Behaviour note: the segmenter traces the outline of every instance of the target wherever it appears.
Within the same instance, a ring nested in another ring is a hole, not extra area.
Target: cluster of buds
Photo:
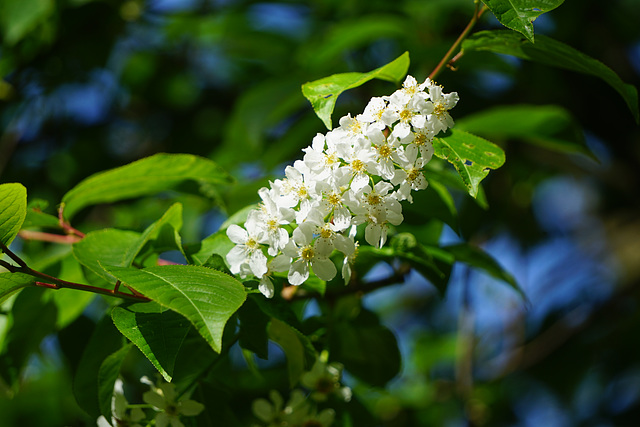
[[[339,126],[325,134],[318,134],[304,151],[304,157],[285,169],[286,177],[270,183],[270,187],[258,190],[262,201],[259,208],[250,212],[244,226],[232,225],[227,229],[227,235],[236,246],[226,256],[232,273],[245,277],[252,275],[260,280],[259,289],[267,298],[274,295],[271,273],[288,271],[288,283],[298,286],[308,279],[311,270],[319,279],[327,281],[333,279],[337,273],[336,265],[329,257],[336,250],[344,255],[342,275],[347,284],[351,276],[351,265],[357,252],[356,227],[363,224],[366,243],[378,248],[385,244],[389,225],[398,226],[403,220],[401,201],[413,202],[411,192],[427,188],[427,182],[422,171],[433,155],[432,141],[435,135],[453,126],[453,120],[448,112],[459,100],[456,92],[444,94],[442,88],[429,79],[420,85],[414,77],[408,76],[400,89],[389,96],[372,98],[361,115],[341,117]]]

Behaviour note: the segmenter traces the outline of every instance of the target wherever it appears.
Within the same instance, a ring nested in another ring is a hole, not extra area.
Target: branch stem
[[[429,76],[432,81],[442,70],[446,66],[451,67],[455,61],[456,61],[462,56],[462,52],[458,52],[453,58],[454,53],[459,47],[462,42],[469,34],[481,16],[489,8],[484,4],[480,9],[477,1],[476,3],[475,10],[471,19],[465,28]]]
[[[25,262],[5,245],[0,242],[0,249],[10,257],[14,261],[18,264],[18,267],[0,259],[0,265],[12,273],[18,272],[29,275],[39,280],[35,282],[36,286],[54,289],[66,288],[80,290],[104,295],[145,302],[151,299],[127,287],[133,294],[121,292],[117,288],[113,290],[106,289],[84,284],[66,281],[35,270],[27,266]]]

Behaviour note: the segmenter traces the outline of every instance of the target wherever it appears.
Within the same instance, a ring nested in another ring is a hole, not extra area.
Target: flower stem
[[[453,58],[454,53],[459,47],[462,42],[469,34],[481,16],[489,8],[484,4],[480,9],[478,6],[478,2],[476,1],[475,11],[470,21],[463,31],[428,77],[433,80],[442,70],[445,66],[452,67],[455,62],[462,56],[462,51],[458,52]]]

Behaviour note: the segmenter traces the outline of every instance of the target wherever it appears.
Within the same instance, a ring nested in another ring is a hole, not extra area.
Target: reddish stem
[[[64,244],[73,244],[79,242],[82,238],[76,235],[70,234],[66,235],[62,235],[44,232],[28,230],[22,230],[18,233],[20,237],[26,240],[33,240]]]
[[[70,234],[75,235],[81,238],[85,238],[85,234],[71,226],[68,222],[65,221],[63,216],[64,204],[61,204],[58,210],[58,218],[60,227],[67,233]]]
[[[480,17],[489,8],[484,4],[481,9],[478,9],[478,5],[476,2],[476,7],[472,18],[463,31],[429,76],[429,78],[433,80],[442,70],[445,65],[452,67],[453,63],[462,55],[462,52],[458,53],[454,58],[450,60],[456,50],[471,31]]]

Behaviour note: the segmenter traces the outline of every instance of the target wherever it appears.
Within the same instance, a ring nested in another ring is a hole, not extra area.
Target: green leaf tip
[[[496,17],[501,24],[510,29],[518,32],[525,36],[529,41],[534,42],[534,34],[533,21],[539,16],[556,8],[562,4],[565,0],[483,0],[483,2],[491,11]]]
[[[563,43],[546,36],[539,35],[535,44],[529,41],[513,31],[500,30],[477,32],[465,40],[462,45],[463,50],[474,51],[487,51],[495,53],[514,56],[518,58],[589,75],[599,78],[616,90],[624,99],[636,123],[640,125],[640,112],[638,104],[638,93],[636,87],[626,83],[610,68],[601,62]]]
[[[373,79],[378,79],[392,82],[398,84],[407,73],[410,61],[408,52],[406,52],[391,62],[368,73],[363,73],[355,72],[336,74],[317,80],[303,84],[302,89],[303,94],[310,102],[315,112],[329,130],[332,130],[332,121],[331,117],[338,97],[344,91],[358,87],[367,82]]]
[[[0,241],[3,245],[8,246],[18,234],[25,220],[27,211],[27,193],[26,189],[22,184],[16,183],[8,183],[0,185]]]
[[[487,140],[463,131],[452,129],[450,133],[443,137],[437,137],[433,139],[434,154],[438,157],[449,161],[455,168],[458,172],[470,195],[475,198],[478,196],[479,186],[480,182],[486,177],[491,169],[496,169],[502,166],[505,161],[505,156],[504,152],[501,148]]]

